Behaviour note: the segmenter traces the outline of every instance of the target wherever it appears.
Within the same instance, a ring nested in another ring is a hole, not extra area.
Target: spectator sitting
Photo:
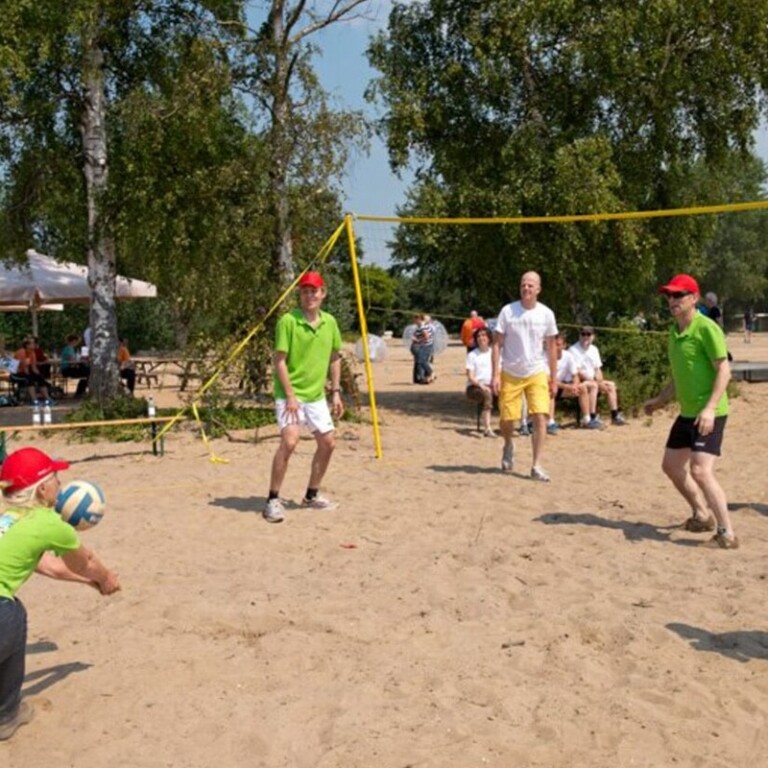
[[[134,364],[131,359],[129,350],[125,339],[121,338],[119,343],[118,354],[119,374],[121,378],[125,380],[129,392],[133,395],[135,387],[136,376]]]
[[[487,328],[479,328],[474,331],[473,338],[473,349],[467,354],[465,367],[467,378],[466,397],[472,401],[482,405],[482,412],[484,428],[483,433],[486,437],[497,437],[491,426],[491,417],[493,405],[492,375],[493,371],[492,366],[491,335]]]
[[[40,375],[48,381],[51,377],[51,365],[47,356],[39,344],[39,339],[36,335],[32,337],[34,358]]]
[[[39,398],[47,403],[51,403],[49,391],[49,382],[40,374],[35,357],[33,340],[29,338],[24,340],[21,346],[13,356],[18,363],[18,369],[11,377],[12,382],[27,388],[29,400],[35,403]]]
[[[75,334],[70,334],[66,340],[66,344],[62,350],[60,358],[61,371],[61,375],[66,378],[78,379],[77,389],[74,397],[83,397],[88,387],[88,380],[90,373],[90,367],[88,363],[81,361],[78,349],[79,336]]]
[[[602,361],[598,348],[592,344],[594,336],[594,328],[590,326],[583,326],[580,331],[580,341],[570,346],[568,352],[572,357],[579,373],[580,380],[585,381],[593,380],[597,382],[599,393],[607,396],[611,413],[611,423],[616,426],[626,425],[626,421],[618,408],[618,397],[615,383],[604,379],[602,371]],[[603,425],[596,410],[590,413],[590,421],[588,426],[593,429],[600,429]]]
[[[462,326],[460,336],[462,343],[466,348],[468,352],[472,351],[476,346],[475,337],[476,331],[486,327],[483,318],[479,316],[477,310],[472,310],[469,316],[464,322]]]
[[[564,397],[579,398],[581,426],[588,427],[591,421],[591,414],[597,410],[598,383],[593,380],[581,380],[574,358],[569,353],[565,346],[565,336],[562,332],[556,336],[556,345],[558,361],[557,366],[557,377],[558,389],[555,398],[550,398],[550,412],[547,430],[549,434],[557,434],[558,425],[555,419],[556,402]]]

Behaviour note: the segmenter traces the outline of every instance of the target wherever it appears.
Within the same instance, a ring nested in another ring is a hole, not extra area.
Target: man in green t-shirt
[[[733,550],[740,545],[732,527],[725,493],[714,475],[714,461],[720,453],[728,411],[727,385],[731,377],[724,334],[719,325],[696,310],[700,293],[697,281],[689,275],[680,274],[658,290],[667,297],[670,312],[675,322],[669,331],[668,352],[673,378],[655,398],[645,401],[644,410],[649,415],[675,397],[680,405],[680,414],[672,426],[666,446],[662,468],[691,507],[691,516],[683,526],[690,532],[716,531],[714,537],[705,545]]]
[[[313,433],[317,447],[312,461],[309,483],[300,506],[313,509],[333,509],[337,504],[318,494],[319,487],[326,472],[335,446],[335,427],[325,394],[325,385],[330,368],[333,416],[340,417],[344,411],[340,393],[341,359],[341,337],[335,317],[320,308],[327,292],[321,274],[309,271],[299,281],[300,307],[282,315],[276,326],[273,374],[276,413],[281,439],[272,464],[269,493],[263,516],[269,522],[277,523],[283,521],[285,509],[279,495],[289,461],[299,441],[302,426],[306,425]]]

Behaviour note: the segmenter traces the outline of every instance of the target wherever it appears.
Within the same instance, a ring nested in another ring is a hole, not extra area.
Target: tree
[[[27,194],[44,195],[43,174],[30,173],[30,158],[50,156],[65,149],[72,167],[79,167],[83,178],[81,234],[75,241],[83,243],[92,291],[91,324],[93,329],[91,395],[103,405],[119,392],[115,298],[116,256],[114,234],[114,212],[108,209],[109,188],[108,114],[121,92],[151,69],[155,54],[180,25],[189,28],[203,23],[209,10],[230,13],[239,6],[225,0],[200,2],[168,0],[147,5],[139,0],[77,0],[64,6],[49,3],[30,4],[21,0],[8,0],[4,5],[4,23],[0,31],[0,129],[3,140],[0,148],[10,169],[7,176],[25,184]],[[31,217],[22,222],[28,236],[44,227],[45,222]],[[72,140],[78,134],[79,145]]]
[[[293,279],[295,263],[290,189],[297,185],[322,193],[331,179],[342,171],[346,162],[348,145],[365,136],[365,124],[360,112],[333,112],[311,66],[311,59],[315,50],[310,41],[311,37],[333,24],[354,19],[356,10],[363,7],[370,0],[335,0],[323,4],[303,0],[270,0],[265,21],[258,30],[245,29],[245,42],[241,49],[240,75],[243,86],[264,111],[264,132],[270,152],[270,204],[273,222],[272,265],[273,276],[278,285],[287,285]]]
[[[417,183],[401,213],[452,216],[520,216],[649,210],[723,201],[712,197],[716,187],[692,184],[696,168],[703,167],[714,178],[734,157],[748,155],[766,84],[768,2],[761,0],[748,6],[736,0],[713,4],[705,0],[673,5],[660,0],[631,4],[616,1],[565,3],[560,0],[432,0],[422,3],[395,3],[386,29],[370,44],[369,59],[382,75],[369,89],[370,98],[386,107],[381,125],[395,170],[412,161],[417,164]],[[695,265],[717,226],[715,220],[699,217],[625,223],[468,227],[463,229],[402,227],[398,235],[397,263],[441,276],[444,285],[465,288],[488,303],[506,301],[525,268],[543,273],[547,299],[579,319],[628,310],[642,300],[657,277]]]

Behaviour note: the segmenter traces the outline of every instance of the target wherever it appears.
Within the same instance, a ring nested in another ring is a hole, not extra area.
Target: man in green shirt
[[[269,522],[276,523],[283,521],[285,509],[279,495],[290,458],[298,444],[302,426],[306,425],[313,432],[317,447],[312,462],[308,487],[300,506],[313,509],[334,509],[336,504],[318,493],[335,447],[335,427],[325,394],[325,385],[330,368],[333,416],[340,417],[344,411],[340,393],[341,359],[341,337],[335,317],[320,308],[327,293],[322,275],[309,271],[299,281],[300,307],[283,315],[277,322],[273,363],[273,379],[276,412],[281,441],[273,459],[268,499],[262,516]]]
[[[689,275],[679,274],[658,290],[667,297],[670,313],[675,321],[669,332],[668,351],[672,372],[672,379],[655,398],[645,401],[644,410],[649,415],[676,396],[680,406],[680,414],[672,426],[666,446],[662,469],[691,507],[691,516],[684,525],[686,530],[696,532],[716,531],[714,537],[705,545],[733,550],[740,545],[732,527],[725,493],[714,475],[715,458],[719,456],[728,412],[727,386],[731,376],[724,334],[719,325],[697,311],[699,288],[697,281]]]

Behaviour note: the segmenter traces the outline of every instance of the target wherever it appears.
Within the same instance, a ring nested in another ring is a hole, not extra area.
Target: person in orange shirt
[[[127,388],[132,395],[134,393],[136,377],[135,368],[125,339],[121,338],[119,342],[118,355],[118,360],[120,377],[125,380]]]
[[[50,404],[51,402],[48,387],[48,383],[38,370],[34,349],[34,342],[30,339],[25,339],[21,346],[16,352],[14,357],[19,363],[17,371],[12,375],[11,381],[27,388],[30,402],[36,402],[38,398]]]
[[[478,330],[486,327],[485,321],[478,314],[477,310],[472,310],[469,316],[464,322],[461,329],[460,336],[463,345],[467,348],[467,352],[472,351],[476,346],[474,333]]]

